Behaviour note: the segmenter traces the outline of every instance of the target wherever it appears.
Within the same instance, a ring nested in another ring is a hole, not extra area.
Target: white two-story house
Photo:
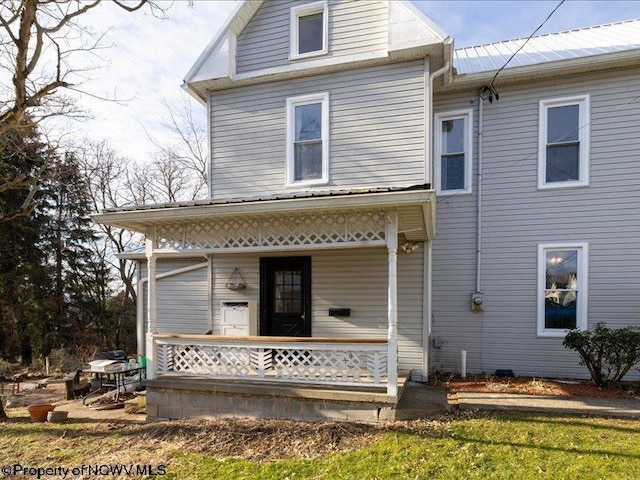
[[[140,264],[139,349],[147,358],[148,416],[177,417],[220,414],[377,420],[383,411],[393,411],[406,379],[425,380],[430,369],[478,372],[509,369],[520,375],[584,377],[576,355],[562,347],[562,338],[569,328],[587,328],[599,320],[621,325],[638,323],[637,237],[639,226],[640,76],[640,22],[630,22],[534,38],[492,82],[494,76],[522,40],[454,51],[453,40],[409,2],[372,0],[244,1],[201,55],[185,79],[185,89],[206,107],[210,139],[210,186],[208,200],[100,212],[95,220],[146,235],[146,252]]]

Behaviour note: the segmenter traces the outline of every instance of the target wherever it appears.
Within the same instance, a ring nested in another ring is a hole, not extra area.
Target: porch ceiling
[[[428,184],[404,188],[368,189],[343,191],[309,192],[262,198],[226,200],[213,200],[145,206],[131,209],[106,210],[92,216],[96,222],[150,235],[162,230],[175,232],[195,228],[200,231],[216,231],[223,227],[227,228],[230,222],[248,222],[257,225],[279,225],[281,229],[287,229],[292,219],[313,219],[322,220],[342,214],[348,219],[361,214],[370,215],[374,212],[393,211],[398,212],[398,229],[409,241],[420,241],[430,239],[435,235],[435,195]]]

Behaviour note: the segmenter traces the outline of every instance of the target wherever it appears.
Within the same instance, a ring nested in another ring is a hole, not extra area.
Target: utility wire
[[[600,121],[606,120],[610,114],[614,113],[629,105],[640,101],[640,95],[637,95],[626,102],[608,110],[604,111],[600,117],[590,121],[570,132],[566,135],[570,135],[583,129]],[[546,144],[544,147],[540,148],[529,154],[517,160],[505,168],[505,170],[511,169],[520,163],[533,157],[538,155],[542,150],[546,148]],[[461,195],[458,193],[454,193],[440,198],[435,202],[438,203],[447,200],[455,196]],[[492,176],[492,174],[501,173],[498,171],[491,174],[483,173],[483,178],[486,179]]]
[[[526,39],[523,43],[500,68],[495,74],[488,87],[484,87],[484,90],[488,91],[490,96],[491,101],[493,94],[498,100],[499,96],[493,85],[499,75],[507,66],[511,61],[549,20],[566,0],[561,0],[545,19]],[[539,153],[540,149],[534,153],[530,154],[515,162],[511,167],[529,158],[533,155]],[[442,201],[457,195],[458,194],[452,194],[441,198],[435,203],[439,203]],[[593,122],[590,122],[585,125],[579,127],[575,130],[566,135],[569,135],[583,128]]]
[[[541,24],[534,30],[524,42],[511,56],[503,66],[497,71],[489,85],[488,89],[492,91],[494,83],[498,76],[502,71],[511,61],[524,47],[531,39],[547,22],[565,1],[566,0],[561,0],[555,8],[551,12]]]

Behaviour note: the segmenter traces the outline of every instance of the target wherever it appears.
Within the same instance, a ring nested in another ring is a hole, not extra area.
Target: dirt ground
[[[9,410],[13,408],[23,408],[33,404],[50,403],[55,403],[63,400],[65,389],[64,381],[60,380],[49,380],[44,388],[38,388],[38,381],[27,381],[19,383],[5,383],[2,389],[3,393],[2,396],[6,403],[6,408]]]
[[[465,378],[436,376],[432,381],[434,385],[444,387],[451,393],[458,392],[499,393],[560,396],[577,397],[620,398],[638,398],[640,393],[640,382],[630,382],[618,387],[610,387],[606,388],[598,387],[590,381],[553,380],[525,377],[499,377],[480,375]]]
[[[10,416],[20,414],[28,416],[26,409],[29,405],[40,404],[54,404],[57,410],[67,411],[69,419],[119,420],[125,419],[130,422],[143,422],[147,419],[145,415],[134,415],[125,413],[123,408],[112,410],[95,410],[84,406],[81,399],[73,400],[64,400],[65,390],[64,380],[55,379],[47,381],[46,387],[37,388],[37,382],[20,382],[18,393],[10,393],[16,388],[14,384],[4,384],[4,392],[3,399],[6,413]]]
[[[511,393],[557,396],[611,398],[640,398],[640,382],[628,382],[622,387],[601,388],[588,381],[568,381],[521,377],[500,377],[481,375],[472,375],[464,379],[450,375],[432,374],[430,381],[431,386],[443,388],[452,393],[457,392]],[[58,410],[68,410],[70,418],[124,418],[137,421],[144,421],[144,415],[133,415],[125,414],[123,409],[98,411],[84,407],[81,401],[64,401],[65,388],[63,379],[49,379],[44,388],[38,388],[38,381],[28,381],[20,383],[19,392],[15,393],[16,385],[4,383],[3,388],[3,398],[8,413],[14,409],[23,409],[32,404],[49,403],[55,404]]]
[[[147,423],[145,415],[127,415],[123,409],[98,411],[84,407],[81,400],[64,401],[64,380],[48,381],[46,388],[36,388],[36,384],[22,383],[20,392],[8,396],[7,410],[9,424],[30,423],[26,407],[38,403],[54,403],[57,410],[69,411],[69,425],[82,425],[81,429],[69,428],[64,435],[81,446],[85,435],[96,436],[104,435],[104,449],[109,452],[112,431],[118,431],[118,440],[114,442],[112,458],[117,459],[120,451],[137,448],[141,443],[150,448],[160,448],[167,445],[178,445],[183,452],[199,453],[213,451],[221,457],[239,457],[260,461],[269,461],[282,458],[312,458],[338,451],[344,452],[372,443],[390,428],[408,430],[447,423],[446,415],[465,415],[465,412],[454,412],[432,420],[386,425],[366,425],[341,422],[327,422],[313,423],[288,421],[231,419],[164,421]],[[619,398],[630,395],[627,391],[620,389],[601,389],[588,382],[569,382],[524,378],[502,378],[475,376],[465,379],[433,376],[432,383],[451,392],[467,392],[514,393],[571,396],[589,396]],[[12,389],[5,387],[5,396]]]
[[[81,449],[87,442],[87,438],[101,438],[101,450],[95,457],[88,457],[88,461],[116,461],[121,458],[123,451],[130,455],[139,455],[140,445],[144,445],[144,451],[160,452],[170,446],[174,450],[186,453],[215,453],[216,458],[237,457],[258,461],[269,461],[287,458],[315,458],[329,453],[349,451],[374,442],[385,431],[382,426],[355,424],[343,422],[300,422],[284,420],[264,420],[223,418],[204,421],[200,419],[146,422],[146,416],[127,414],[124,409],[110,410],[94,410],[83,406],[81,400],[64,401],[64,381],[52,381],[44,388],[37,389],[29,385],[18,393],[9,397],[6,412],[10,418],[3,421],[10,425],[31,423],[26,406],[38,403],[53,403],[58,411],[68,411],[67,426],[43,424],[45,431],[64,429],[65,448]],[[5,394],[10,390],[5,387]]]

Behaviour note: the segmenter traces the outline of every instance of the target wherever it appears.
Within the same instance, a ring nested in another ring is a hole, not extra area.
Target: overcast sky
[[[114,45],[109,49],[101,51],[101,69],[94,71],[84,88],[99,96],[124,99],[124,104],[108,103],[85,96],[80,103],[93,114],[93,119],[69,125],[73,135],[106,140],[123,155],[137,161],[148,159],[153,148],[145,133],[145,129],[155,135],[162,137],[161,120],[164,113],[161,103],[163,99],[176,104],[188,97],[180,87],[186,73],[237,3],[231,0],[195,0],[192,7],[185,1],[178,0],[167,12],[168,18],[162,20],[145,13],[124,13],[106,2],[85,18],[83,23],[100,32],[108,30],[103,43]],[[414,1],[415,5],[455,39],[456,48],[528,36],[543,21],[556,5],[556,1],[425,1]],[[565,30],[636,18],[640,18],[640,1],[569,1],[562,5],[539,34]],[[196,115],[205,122],[205,109],[198,104],[194,106]]]

